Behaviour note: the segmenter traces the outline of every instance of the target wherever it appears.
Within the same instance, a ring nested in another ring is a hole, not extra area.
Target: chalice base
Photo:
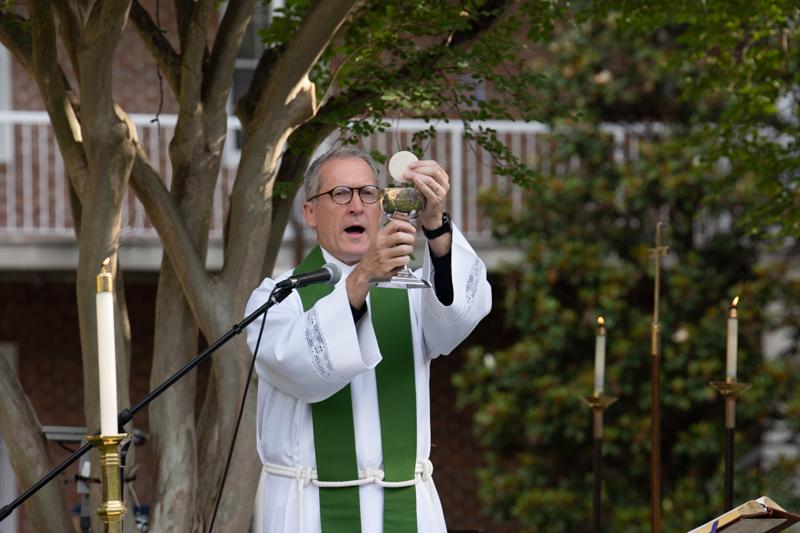
[[[420,288],[429,288],[432,286],[425,280],[418,278],[409,270],[407,274],[403,272],[398,273],[390,278],[383,280],[374,280],[373,282],[375,286],[383,288],[415,289]]]

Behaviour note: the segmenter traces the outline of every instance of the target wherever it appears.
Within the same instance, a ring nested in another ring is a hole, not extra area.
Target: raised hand
[[[416,229],[410,222],[398,219],[392,219],[376,233],[367,250],[347,280],[347,286],[349,299],[352,306],[358,308],[362,306],[368,293],[370,281],[389,278],[410,263],[410,256],[413,252],[413,247]]]
[[[449,176],[435,160],[420,160],[410,164],[403,176],[414,183],[415,187],[426,197],[426,205],[419,217],[420,222],[425,228],[432,229],[438,228],[441,224],[446,198],[450,188]]]

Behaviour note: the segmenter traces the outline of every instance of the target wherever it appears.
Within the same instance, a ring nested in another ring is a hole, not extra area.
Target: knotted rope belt
[[[358,479],[341,481],[320,481],[317,476],[317,469],[306,466],[299,466],[293,467],[271,463],[266,463],[262,466],[265,473],[288,478],[296,479],[299,517],[299,533],[304,533],[304,488],[311,484],[321,488],[335,488],[354,487],[373,484],[386,488],[401,488],[414,486],[421,482],[432,480],[433,467],[431,460],[415,463],[414,478],[402,481],[384,481],[384,471],[380,469],[371,469],[359,470]]]

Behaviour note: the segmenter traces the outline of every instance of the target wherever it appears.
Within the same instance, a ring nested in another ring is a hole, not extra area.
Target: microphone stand
[[[194,368],[207,357],[215,352],[232,338],[242,332],[244,328],[275,305],[281,302],[290,294],[292,289],[288,288],[276,288],[264,304],[240,322],[236,324],[228,331],[173,374],[134,405],[121,411],[118,415],[118,428],[121,433],[124,425],[131,421],[134,415],[154,400]],[[78,459],[95,446],[90,442],[86,442],[61,463],[52,469],[28,489],[9,504],[0,509],[0,522],[4,521],[13,511]]]

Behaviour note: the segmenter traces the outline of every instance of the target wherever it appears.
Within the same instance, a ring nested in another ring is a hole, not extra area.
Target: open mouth
[[[350,235],[359,235],[364,233],[366,229],[362,226],[358,225],[353,225],[345,228],[345,232]]]

